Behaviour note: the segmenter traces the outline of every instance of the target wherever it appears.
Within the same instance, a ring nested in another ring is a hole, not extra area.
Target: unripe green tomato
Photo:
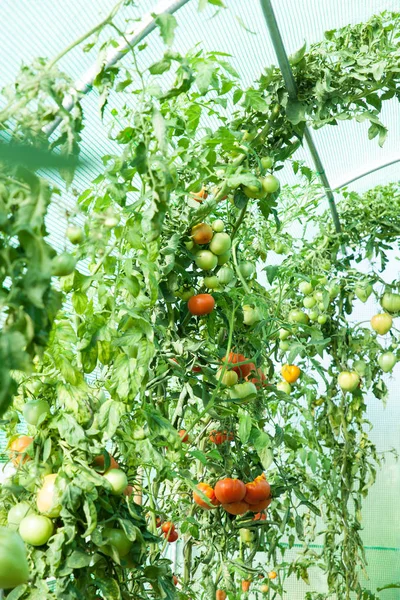
[[[390,351],[384,353],[378,357],[378,363],[380,367],[385,373],[390,372],[393,368],[397,361],[396,356]]]
[[[307,295],[311,294],[313,291],[313,287],[311,283],[306,281],[301,281],[298,287],[300,293]]]
[[[289,342],[285,341],[281,341],[279,345],[280,350],[284,352],[288,351],[290,346]]]
[[[314,297],[310,296],[308,296],[303,299],[303,305],[304,307],[309,309],[314,307],[316,305],[316,301]]]
[[[103,531],[103,538],[109,544],[115,548],[119,556],[122,557],[126,556],[130,551],[133,545],[133,542],[129,540],[126,534],[122,529],[110,528],[105,528]]]
[[[291,392],[291,387],[289,383],[285,381],[280,381],[276,386],[278,390],[285,393],[289,395]]]
[[[82,243],[84,239],[84,234],[83,229],[79,227],[74,225],[69,225],[66,231],[66,235],[70,242],[75,245],[78,244]]]
[[[338,379],[338,383],[341,388],[344,392],[351,392],[355,391],[359,384],[360,380],[358,373],[354,372],[343,371],[339,374]]]
[[[261,164],[263,168],[263,169],[267,170],[272,168],[274,164],[274,160],[272,157],[268,156],[261,158]]]
[[[34,514],[33,510],[28,502],[20,502],[11,507],[8,513],[7,517],[8,527],[13,530],[17,531],[22,520],[24,518],[30,514]]]
[[[357,298],[364,303],[367,301],[371,294],[373,290],[373,288],[371,284],[364,282],[363,284],[357,285],[355,287],[354,292]]]
[[[30,576],[29,567],[27,559],[27,555],[25,546],[21,538],[16,532],[12,531],[5,527],[0,527],[0,589],[7,590],[14,588],[23,584],[28,583]]]
[[[335,284],[334,284],[329,287],[328,292],[331,300],[336,299],[340,292],[340,288],[339,285]]]
[[[381,305],[388,313],[393,314],[400,312],[400,294],[385,292],[381,300]]]
[[[328,280],[326,276],[324,275],[318,277],[319,283],[324,286],[325,285],[328,283]]]
[[[326,314],[322,314],[318,316],[318,320],[317,318],[319,324],[323,325],[327,322],[328,318]]]
[[[52,521],[46,516],[34,514],[30,514],[21,520],[19,528],[19,533],[23,541],[34,546],[41,546],[47,543],[47,542],[53,534],[54,528]]]
[[[294,323],[308,324],[309,319],[308,315],[301,310],[299,309],[292,309],[289,313],[288,318],[289,322]]]
[[[209,245],[209,250],[217,256],[224,255],[230,250],[231,246],[231,240],[230,236],[226,233],[222,232],[223,233],[216,233],[213,237]]]
[[[228,387],[231,387],[235,385],[238,381],[238,375],[235,371],[225,370],[224,374],[222,375],[222,367],[218,369],[217,374],[216,376],[219,381],[220,379],[222,384]]]
[[[217,265],[218,261],[217,257],[211,251],[207,250],[201,250],[195,254],[195,262],[198,268],[205,270],[213,270]]]
[[[224,222],[220,219],[218,219],[214,221],[213,222],[211,225],[212,229],[216,232],[219,233],[224,231],[224,226],[225,226]]]
[[[175,296],[176,296],[186,302],[195,294],[195,290],[191,287],[192,288],[186,288],[180,289],[175,292]]]
[[[113,228],[117,226],[119,222],[119,218],[118,217],[114,215],[115,216],[109,216],[105,218],[104,223],[105,227],[109,228],[109,229]]]
[[[275,242],[274,247],[274,252],[279,255],[283,253],[284,253],[285,247],[283,243],[278,241],[279,242]]]
[[[218,257],[218,265],[223,265],[229,261],[231,256],[231,251],[229,251],[219,256]]]
[[[190,241],[185,242],[185,246],[188,251],[192,250],[193,249],[195,245],[193,241],[194,240],[190,240]]]
[[[241,528],[239,531],[240,531],[240,538],[242,542],[246,544],[250,544],[254,541],[255,537],[255,533],[252,531],[248,529]]]
[[[125,473],[120,469],[111,469],[102,476],[110,483],[112,489],[111,493],[114,495],[119,495],[123,493],[128,484],[128,481]]]
[[[230,389],[230,394],[231,398],[236,399],[242,399],[246,398],[251,395],[257,395],[257,388],[253,383],[249,382],[237,384]]]
[[[223,267],[218,271],[217,276],[218,280],[221,285],[228,285],[234,278],[234,270],[229,267]]]
[[[44,400],[35,400],[26,403],[23,408],[23,416],[26,422],[31,425],[36,426],[38,423],[41,416],[45,414],[50,414],[50,407],[48,403]]]
[[[284,341],[285,340],[289,338],[291,334],[290,331],[287,330],[283,328],[282,327],[279,331],[279,336],[280,340]]]
[[[317,302],[323,302],[324,296],[322,291],[318,290],[314,292],[313,296]]]
[[[360,376],[364,376],[366,372],[367,366],[366,362],[363,360],[362,359],[354,361],[353,366],[353,370],[359,374]]]
[[[278,179],[273,175],[266,175],[262,180],[262,187],[263,189],[266,194],[270,194],[274,193],[279,190],[280,184],[280,183]]]
[[[254,274],[256,270],[254,265],[251,262],[247,261],[243,262],[238,265],[239,271],[243,278],[248,279],[250,279]]]
[[[51,266],[52,276],[66,276],[70,274],[74,271],[76,264],[76,260],[71,254],[64,252],[57,256],[56,255],[52,260]]]
[[[258,310],[249,305],[244,305],[243,308],[243,320],[245,325],[250,326],[251,326],[260,321],[261,319],[260,315]]]
[[[210,276],[204,277],[204,285],[209,289],[211,289],[216,290],[220,288],[220,283],[218,277],[214,275],[215,276]]]
[[[325,306],[324,302],[319,302],[318,304],[318,308],[320,311],[324,311],[325,310]]]
[[[260,182],[259,180],[258,185],[255,185],[243,186],[243,191],[245,195],[249,198],[254,199],[259,199],[266,195],[263,189],[261,181]]]

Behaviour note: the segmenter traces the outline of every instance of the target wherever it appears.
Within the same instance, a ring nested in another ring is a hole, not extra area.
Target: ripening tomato
[[[257,389],[254,383],[249,381],[245,381],[247,382],[237,384],[231,387],[229,391],[230,397],[233,399],[244,399],[250,396],[257,394]]]
[[[43,415],[47,415],[50,414],[50,407],[48,403],[44,400],[35,400],[26,403],[23,408],[23,416],[26,422],[31,425],[37,426],[40,418],[41,423],[44,419]]]
[[[54,528],[52,521],[46,516],[31,514],[22,519],[19,528],[19,533],[22,539],[27,543],[34,546],[41,546],[47,543],[47,542],[53,534]]]
[[[181,439],[182,443],[188,443],[189,441],[189,436],[186,430],[182,429],[178,432],[178,434]]]
[[[257,388],[262,387],[264,387],[268,385],[266,382],[267,377],[264,373],[261,368],[257,368],[256,372],[252,378],[251,377],[250,382],[254,384]]]
[[[128,483],[127,477],[125,473],[120,469],[109,469],[104,475],[104,479],[107,480],[111,487],[111,495],[121,495],[127,487]]]
[[[7,518],[8,527],[13,530],[17,531],[22,520],[22,519],[30,514],[34,514],[33,510],[28,502],[20,502],[11,507],[8,513]]]
[[[400,294],[385,292],[380,302],[383,309],[392,314],[396,314],[400,312]]]
[[[246,502],[242,501],[238,501],[238,502],[229,503],[225,504],[222,504],[223,509],[230,514],[235,515],[242,515],[249,511],[249,506]]]
[[[214,234],[211,226],[205,223],[200,223],[191,228],[191,236],[195,244],[201,245],[208,244],[212,239]]]
[[[23,435],[13,440],[9,446],[9,455],[15,467],[32,459],[25,454],[27,450],[33,442],[33,438],[29,436]]]
[[[191,314],[196,316],[200,316],[208,314],[212,312],[215,306],[215,301],[213,297],[209,294],[198,294],[191,297],[188,302],[188,309]]]
[[[130,551],[134,543],[130,540],[122,529],[110,528],[105,528],[102,533],[103,539],[110,545],[114,547],[120,557],[126,556]],[[102,546],[102,551],[106,550]]]
[[[161,525],[161,528],[162,532],[166,534],[171,532],[174,531],[175,531],[175,526],[173,522],[167,521]]]
[[[60,515],[62,506],[59,501],[56,485],[57,474],[49,474],[44,477],[42,486],[37,493],[36,502],[38,511],[50,518],[55,518]]]
[[[174,530],[169,533],[164,534],[164,536],[167,540],[169,543],[173,543],[177,541],[179,537],[179,536],[178,532]]]
[[[229,355],[224,357],[222,361],[228,363],[228,368],[237,373],[240,378],[245,378],[249,376],[251,372],[255,370],[255,364],[247,361],[245,355],[231,352]],[[244,364],[239,364],[239,366],[231,366],[239,363],[246,363]]]
[[[387,313],[379,313],[371,318],[371,326],[378,334],[383,335],[387,333],[391,329],[393,322],[392,316]]]
[[[269,585],[266,583],[265,583],[260,586],[260,592],[264,594],[268,593],[269,589]]]
[[[247,580],[242,580],[241,585],[243,593],[244,592],[248,592],[248,591],[250,587],[251,582]]]
[[[103,454],[96,456],[93,462],[94,467],[95,466],[96,470],[103,472],[105,468],[106,461],[105,457]],[[118,463],[117,462],[114,458],[113,456],[108,453],[107,453],[109,458],[108,465],[108,470],[113,469],[118,469],[119,467]]]
[[[206,189],[204,188],[203,187],[200,191],[194,194],[193,195],[193,199],[199,203],[201,203],[208,197],[208,193]]]
[[[271,491],[270,484],[266,480],[264,475],[258,477],[252,482],[246,483],[246,494],[244,498],[244,501],[251,505],[255,505],[264,500],[268,499],[271,495]]]
[[[199,250],[195,255],[195,262],[198,268],[205,270],[213,270],[217,266],[218,262],[217,256],[209,250]]]
[[[233,441],[234,439],[234,435],[232,432],[222,431],[224,432],[218,431],[212,431],[210,434],[209,438],[210,442],[217,444],[215,445],[220,445],[226,442],[227,441]]]
[[[231,387],[235,385],[238,381],[238,375],[236,371],[232,370],[225,370],[224,374],[222,376],[222,373],[223,367],[220,367],[217,372],[216,377],[219,380],[221,380],[221,383],[227,387]]]
[[[227,596],[226,592],[223,590],[217,590],[216,593],[216,600],[226,600]]]
[[[296,382],[300,376],[301,372],[300,368],[298,366],[285,364],[282,368],[281,370],[281,374],[284,379],[290,384]]]
[[[173,575],[173,582],[175,586],[177,586],[179,581],[176,575]]]
[[[209,497],[210,503],[214,506],[210,506],[207,502],[203,500],[201,496],[195,492],[193,494],[193,499],[195,503],[204,509],[209,510],[215,508],[220,504],[215,495],[214,489],[208,484],[203,481],[196,486],[198,490],[200,490],[208,499]]]
[[[277,578],[277,573],[274,571],[272,571],[268,573],[268,578],[272,580]]]
[[[290,385],[287,381],[280,381],[276,386],[278,390],[287,394],[288,396],[291,392],[291,388],[292,389]]]
[[[341,388],[344,392],[351,392],[355,391],[358,386],[360,382],[360,376],[355,372],[344,371],[339,374],[338,379],[338,383]]]
[[[129,497],[133,494],[134,490],[133,486],[129,485],[124,489],[123,495]]]
[[[227,504],[232,503],[239,502],[243,500],[246,493],[246,486],[241,480],[237,479],[225,478],[226,479],[219,480],[215,486],[214,491],[216,498],[223,504]]]

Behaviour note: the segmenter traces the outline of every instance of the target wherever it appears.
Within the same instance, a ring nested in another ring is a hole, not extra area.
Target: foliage
[[[265,191],[265,176],[279,171],[301,143],[306,118],[317,128],[345,117],[371,121],[370,137],[385,135],[378,117],[382,102],[396,94],[397,16],[385,13],[364,24],[329,33],[326,40],[291,58],[299,91],[299,104],[289,101],[278,69],[268,68],[256,86],[244,91],[225,54],[194,49],[183,57],[169,47],[162,59],[141,73],[136,57],[146,45],[130,50],[120,67],[102,68],[94,82],[101,95],[101,112],[114,118],[111,136],[121,151],[103,157],[104,168],[90,188],[79,193],[77,210],[87,218],[74,253],[78,266],[59,279],[66,298],[59,312],[60,294],[50,289],[52,251],[46,244],[43,220],[51,192],[43,180],[21,168],[3,178],[2,248],[7,321],[0,340],[8,340],[1,365],[5,380],[15,370],[12,391],[19,392],[13,408],[5,414],[4,427],[12,443],[23,407],[30,398],[46,400],[52,409],[27,429],[34,441],[1,491],[2,522],[18,499],[33,505],[44,474],[57,473],[56,495],[62,511],[52,519],[57,531],[46,546],[29,548],[33,585],[16,588],[8,598],[214,598],[217,588],[227,589],[230,600],[237,597],[240,580],[268,580],[272,597],[283,597],[286,579],[292,574],[308,583],[311,566],[326,572],[329,592],[341,598],[374,597],[358,580],[366,561],[360,532],[362,505],[382,460],[368,436],[365,396],[368,390],[384,401],[388,390],[377,358],[383,352],[378,336],[362,324],[350,320],[360,281],[373,286],[377,299],[384,290],[398,291],[398,282],[384,282],[381,272],[398,229],[398,185],[378,188],[361,197],[347,191],[339,208],[344,234],[335,234],[329,215],[318,208],[321,192],[307,166],[292,163],[307,178],[299,190]],[[69,81],[56,70],[54,60],[26,68],[1,116],[13,124],[12,132],[32,141],[45,123],[57,116]],[[219,508],[205,512],[194,504],[191,496],[199,480],[214,485],[220,478],[237,477],[248,483],[265,471],[272,488],[272,502],[265,519],[254,519],[251,513],[236,517]],[[226,260],[234,278],[211,289],[217,308],[203,318],[192,317],[187,309],[187,295],[209,292],[204,277],[218,277],[220,266],[208,273],[196,267],[191,230],[194,225],[221,219],[233,246]],[[157,519],[174,523],[182,544],[184,566],[175,589],[169,560],[165,558],[169,532],[159,533]],[[225,386],[220,378],[234,367],[221,360],[232,352],[242,354],[244,365],[234,368],[254,382],[257,391],[243,398],[242,388]],[[73,112],[65,118],[58,144],[70,153],[78,150],[82,115],[78,96]],[[126,495],[116,496],[103,474],[112,464],[104,448],[110,450],[132,486]],[[282,389],[278,365],[295,363],[302,371],[289,394]],[[338,384],[339,372],[360,370],[361,386],[345,394]],[[109,527],[125,533],[132,547],[125,557],[109,541]],[[162,38],[171,47],[176,22],[169,17],[157,19]],[[135,98],[135,107],[111,108],[114,92]],[[295,221],[312,230],[297,240],[290,232]],[[286,256],[280,265],[264,265],[273,250]],[[300,540],[303,548],[292,561],[286,551]],[[230,99],[238,106],[231,122],[224,113]],[[398,359],[396,329],[387,338]],[[218,446],[209,437],[214,430],[227,438]],[[243,306],[253,310],[251,324],[245,324]],[[311,294],[298,291],[303,282],[311,284]],[[216,127],[203,127],[204,116],[211,117]],[[94,33],[111,24],[115,10]],[[369,261],[367,274],[356,269],[365,260]],[[46,584],[47,578],[56,578],[54,592]],[[323,547],[318,553],[312,544],[322,538]],[[172,83],[162,76],[170,70],[176,80]],[[256,262],[266,278],[253,274]],[[103,454],[104,471],[94,467]],[[304,310],[305,296],[312,298]]]

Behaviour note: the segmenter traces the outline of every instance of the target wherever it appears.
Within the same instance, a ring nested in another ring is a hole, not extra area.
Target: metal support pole
[[[276,19],[272,5],[271,0],[260,0],[263,12],[277,57],[280,69],[290,98],[297,100],[297,89],[293,74]],[[324,188],[331,212],[336,231],[341,233],[341,227],[337,211],[334,195],[324,169],[322,162],[308,126],[306,124],[304,135],[312,157],[317,173]]]
[[[117,47],[111,49],[107,54],[104,64],[105,69],[110,68],[125,56],[128,49],[136,45],[151,33],[156,27],[156,16],[167,13],[173,14],[190,0],[161,0],[151,12],[145,15],[131,33],[127,33],[119,39]],[[63,103],[63,108],[70,113],[74,105],[74,96],[77,94],[86,94],[91,91],[95,78],[99,71],[99,66],[97,62],[89,68],[75,84],[72,93],[64,98]],[[51,123],[42,129],[44,133],[49,136],[56,130],[62,121],[62,117],[58,117]]]

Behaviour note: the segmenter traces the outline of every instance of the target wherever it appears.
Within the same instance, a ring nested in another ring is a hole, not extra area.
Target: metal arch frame
[[[160,0],[151,13],[147,13],[140,21],[138,25],[131,33],[127,33],[118,39],[118,45],[107,53],[104,65],[106,69],[111,67],[117,63],[125,55],[127,50],[136,45],[151,33],[156,27],[156,16],[167,13],[172,14],[189,2],[189,0]],[[74,103],[74,95],[77,93],[86,94],[91,91],[99,67],[96,62],[92,67],[89,68],[75,84],[72,93],[64,98],[62,105],[64,110],[69,112],[73,109]],[[57,117],[55,120],[43,128],[44,133],[49,136],[56,130],[62,121],[62,117]]]
[[[260,0],[261,5],[280,68],[288,94],[291,99],[297,100],[297,89],[293,74],[273,9],[271,0]],[[304,135],[312,157],[317,173],[324,188],[331,212],[336,231],[341,233],[341,227],[333,192],[326,174],[317,148],[307,125],[306,124]]]
[[[388,162],[383,163],[380,165],[362,173],[359,175],[354,177],[335,187],[333,191],[337,191],[358,180],[380,170],[390,166],[399,162],[400,162],[400,158],[396,158]]]

